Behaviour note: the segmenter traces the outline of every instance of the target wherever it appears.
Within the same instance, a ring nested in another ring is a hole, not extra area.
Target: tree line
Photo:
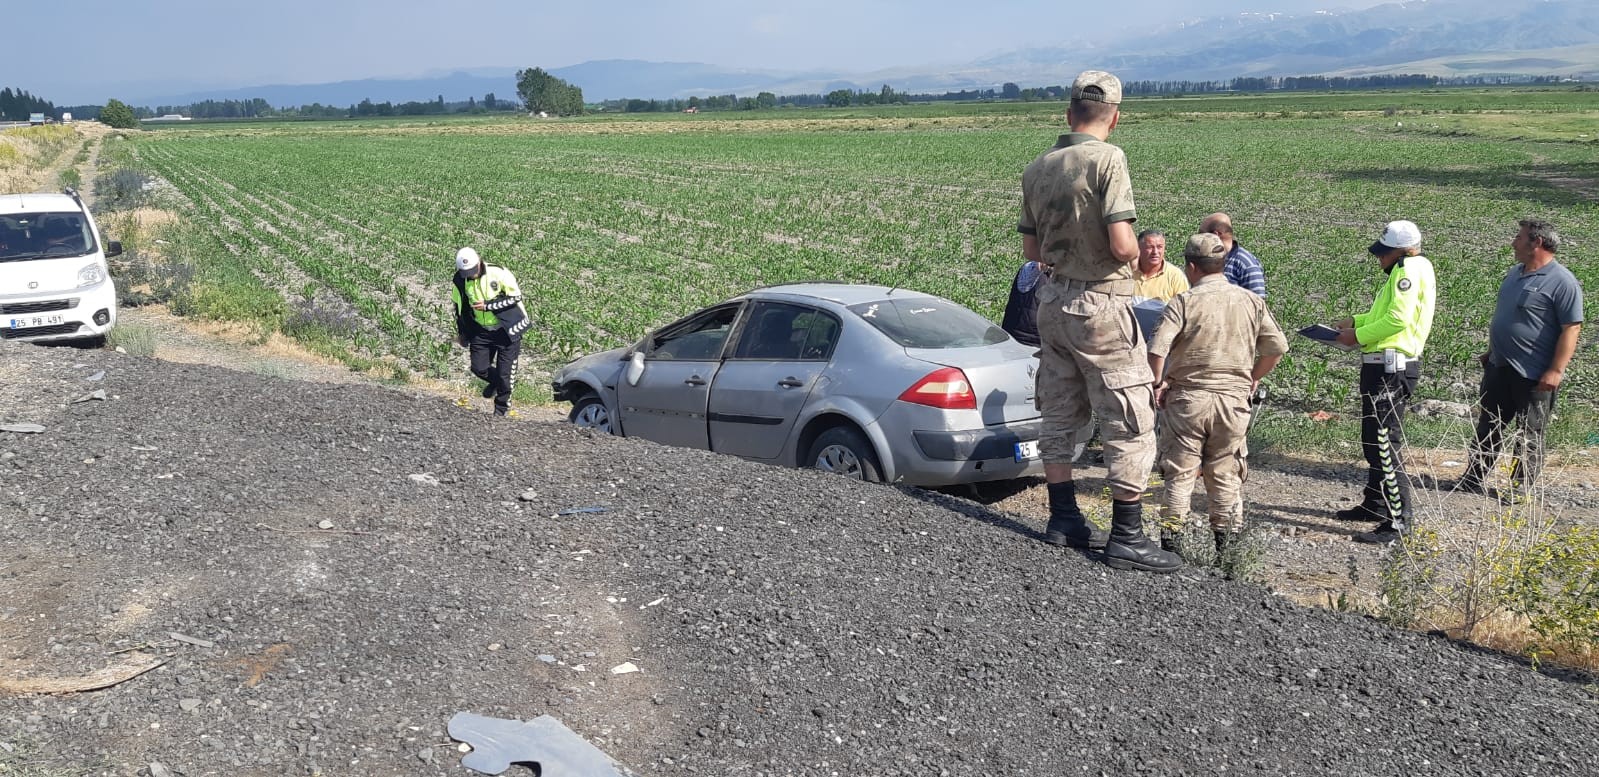
[[[55,106],[50,102],[34,96],[25,90],[17,90],[7,87],[0,90],[0,120],[13,121],[27,121],[32,113],[43,113],[53,118],[58,116]]]
[[[879,90],[838,89],[822,94],[775,95],[765,91],[754,97],[730,95],[665,99],[621,99],[604,101],[598,105],[601,110],[627,112],[735,111],[779,107],[846,107],[929,102],[1031,101],[1061,101],[1069,98],[1069,87],[1061,85],[1024,88],[1010,81],[997,88],[954,90],[941,93],[911,93],[898,91],[886,84]],[[1282,77],[1244,77],[1216,80],[1144,80],[1123,82],[1124,94],[1149,96],[1237,92],[1359,90],[1515,84],[1519,83],[1548,84],[1561,82],[1560,76],[1469,76],[1445,77],[1417,74],[1352,77],[1308,76]]]
[[[825,93],[779,95],[766,90],[750,97],[733,94],[661,99],[615,99],[592,105],[584,103],[581,89],[537,67],[517,71],[517,99],[499,98],[494,92],[462,101],[446,101],[441,94],[433,100],[400,102],[364,100],[346,107],[313,103],[296,107],[274,107],[262,98],[239,100],[206,100],[186,105],[161,105],[154,108],[132,107],[115,100],[108,101],[118,126],[136,126],[138,121],[175,113],[196,119],[300,118],[305,119],[415,116],[526,111],[554,116],[575,115],[591,110],[632,113],[748,111],[778,108],[845,107],[934,102],[1023,101],[1066,100],[1070,89],[1061,85],[1024,88],[1010,81],[997,88],[956,90],[939,93],[908,93],[885,84],[878,90],[835,89]],[[1123,82],[1124,94],[1146,96],[1241,92],[1359,90],[1517,84],[1551,84],[1563,81],[1560,76],[1466,76],[1444,77],[1419,74],[1398,74],[1355,77],[1330,76],[1250,77],[1216,80],[1139,80]],[[56,106],[23,90],[0,88],[0,119],[25,122],[32,112],[58,117],[63,110],[81,119],[102,119],[103,105]]]

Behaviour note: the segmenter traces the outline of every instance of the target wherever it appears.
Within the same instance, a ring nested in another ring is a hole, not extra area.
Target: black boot
[[[1117,569],[1146,571],[1163,573],[1177,571],[1183,564],[1181,557],[1162,549],[1144,534],[1142,522],[1142,505],[1138,502],[1115,501],[1113,505],[1112,527],[1110,539],[1105,548],[1103,557],[1106,564]]]
[[[1355,535],[1353,539],[1357,542],[1369,544],[1390,545],[1403,539],[1414,525],[1415,506],[1413,490],[1406,478],[1399,481],[1400,505],[1400,518],[1385,520],[1373,531]]]
[[[1385,502],[1378,500],[1373,500],[1369,497],[1360,503],[1352,507],[1337,511],[1332,515],[1335,519],[1343,521],[1362,522],[1377,522],[1386,520],[1388,512]]]
[[[1395,524],[1394,522],[1384,520],[1374,531],[1357,534],[1353,537],[1354,541],[1367,544],[1390,545],[1402,539],[1405,532],[1404,526]]]
[[[1385,521],[1389,516],[1387,504],[1383,494],[1383,480],[1380,473],[1368,470],[1367,483],[1362,491],[1362,501],[1353,507],[1335,512],[1333,518],[1344,521],[1375,522]]]
[[[1220,530],[1213,530],[1213,536],[1217,557],[1219,559],[1223,558],[1231,545],[1237,537],[1236,533]]]
[[[1181,555],[1183,543],[1181,535],[1171,530],[1162,528],[1160,539],[1160,547],[1164,551]]]
[[[1051,483],[1047,485],[1050,509],[1050,516],[1044,538],[1046,542],[1057,545],[1076,548],[1099,549],[1104,547],[1108,539],[1108,533],[1090,524],[1081,512],[1076,500],[1075,481],[1067,481],[1062,483]]]

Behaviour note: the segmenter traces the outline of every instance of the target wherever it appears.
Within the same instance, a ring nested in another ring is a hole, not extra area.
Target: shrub
[[[97,209],[108,211],[122,210],[140,207],[148,203],[147,187],[150,181],[149,177],[140,171],[128,168],[119,168],[99,176],[95,183]]]

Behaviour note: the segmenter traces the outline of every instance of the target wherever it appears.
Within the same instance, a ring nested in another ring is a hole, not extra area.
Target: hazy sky
[[[960,62],[1013,48],[1059,44],[1080,38],[1092,23],[1118,29],[1242,11],[1302,12],[1327,7],[1356,8],[1378,4],[1376,0],[1140,0],[1098,4],[1035,0],[686,0],[550,3],[537,0],[158,0],[10,0],[2,10],[10,40],[37,39],[23,50],[12,48],[0,62],[0,86],[20,87],[59,104],[96,103],[121,93],[172,93],[196,89],[420,75],[434,71],[484,67],[560,67],[598,58],[704,62],[723,66],[793,70],[823,68],[859,72],[900,65]]]

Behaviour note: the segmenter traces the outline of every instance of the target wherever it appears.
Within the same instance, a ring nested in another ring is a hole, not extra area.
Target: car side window
[[[732,358],[740,359],[774,361],[825,360],[830,357],[840,328],[838,321],[829,314],[809,307],[775,302],[757,302],[753,308],[748,322],[742,330]]]
[[[712,310],[665,328],[653,337],[648,359],[705,361],[720,359],[723,348],[741,306],[733,305]]]

